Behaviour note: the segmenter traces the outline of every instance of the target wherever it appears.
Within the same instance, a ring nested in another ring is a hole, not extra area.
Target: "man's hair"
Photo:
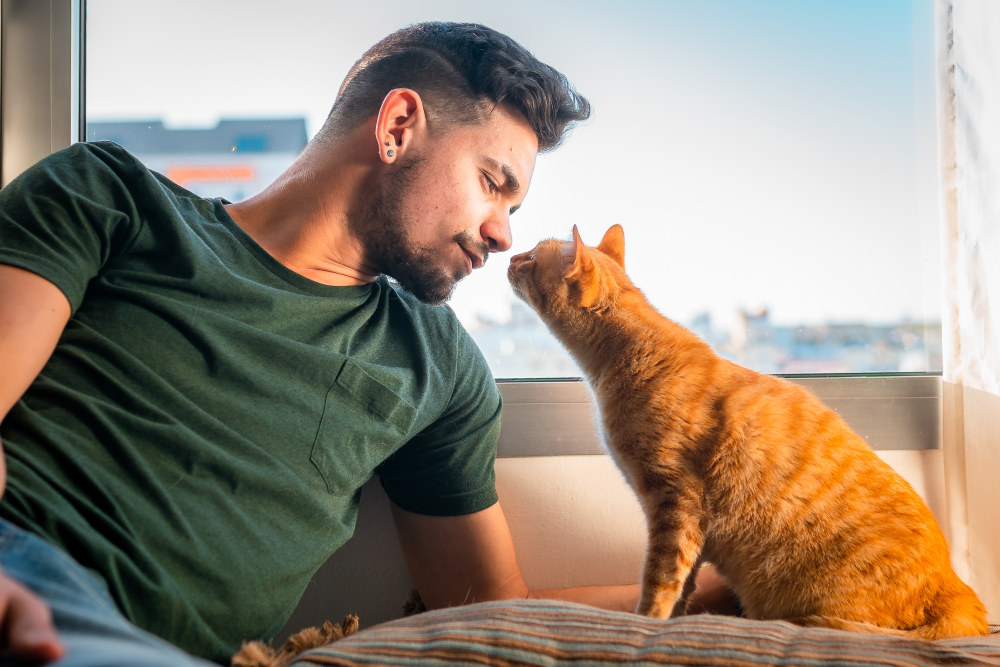
[[[503,34],[478,24],[430,22],[413,25],[393,33],[376,44],[355,63],[342,84],[335,103],[320,133],[321,137],[345,135],[376,114],[389,90],[400,88],[412,89],[420,95],[431,127],[437,123],[475,124],[483,122],[498,104],[507,103],[523,115],[537,136],[540,152],[556,147],[572,124],[590,116],[590,103],[576,92],[561,73],[537,59],[518,43]]]

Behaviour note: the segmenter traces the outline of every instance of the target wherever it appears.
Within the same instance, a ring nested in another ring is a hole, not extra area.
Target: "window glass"
[[[940,296],[932,0],[826,0],[804,3],[787,0],[668,2],[509,1],[490,5],[453,0],[365,3],[300,0],[274,2],[87,0],[87,138],[116,140],[158,171],[200,195],[236,200],[256,193],[287,166],[324,121],[344,74],[368,47],[395,29],[425,20],[478,21],[506,33],[562,72],[593,103],[594,115],[557,151],[540,157],[525,205],[511,218],[514,246],[461,283],[450,304],[479,344],[498,378],[577,377],[580,371],[530,310],[514,298],[505,278],[508,257],[549,236],[567,238],[574,223],[592,246],[614,222],[626,228],[626,270],[661,313],[697,332],[727,358],[768,373],[830,373],[937,371],[941,368]]]

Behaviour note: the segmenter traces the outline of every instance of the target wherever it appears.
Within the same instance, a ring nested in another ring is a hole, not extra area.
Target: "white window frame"
[[[0,181],[4,185],[36,161],[85,137],[85,0],[0,0],[0,154]],[[892,373],[859,375],[785,375],[790,381],[806,386],[838,413],[876,450],[925,450],[942,448],[943,403],[941,373]],[[498,380],[505,404],[498,454],[502,456],[603,455],[595,426],[592,398],[584,383],[578,380]]]

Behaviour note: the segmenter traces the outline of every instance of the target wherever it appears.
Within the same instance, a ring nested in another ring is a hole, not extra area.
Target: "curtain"
[[[976,591],[988,608],[991,622],[1000,622],[1000,0],[936,0],[935,7],[942,193],[944,305],[942,320],[944,343],[944,452],[947,504],[945,525],[956,570]]]

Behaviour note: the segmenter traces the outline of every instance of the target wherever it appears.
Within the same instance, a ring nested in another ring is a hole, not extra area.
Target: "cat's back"
[[[724,401],[718,461],[729,461],[726,474],[741,479],[744,489],[753,488],[753,498],[745,499],[771,510],[770,518],[776,522],[793,517],[802,518],[802,508],[817,516],[840,516],[846,523],[882,520],[882,531],[898,525],[900,534],[912,537],[916,529],[932,542],[944,544],[933,515],[909,484],[885,462],[876,453],[839,415],[806,389],[785,379],[740,369],[731,372],[732,378]],[[719,486],[732,486],[718,478]]]
[[[946,542],[933,514],[908,483],[886,463],[837,414],[804,388],[779,378],[742,370],[734,370],[724,402],[724,442],[713,462],[711,487],[719,519],[714,524],[725,571],[740,591],[749,615],[759,618],[782,618],[810,614],[855,620],[892,628],[916,628],[934,623],[935,610],[955,603],[964,610],[954,618],[977,618],[981,605],[973,592],[952,571]]]

